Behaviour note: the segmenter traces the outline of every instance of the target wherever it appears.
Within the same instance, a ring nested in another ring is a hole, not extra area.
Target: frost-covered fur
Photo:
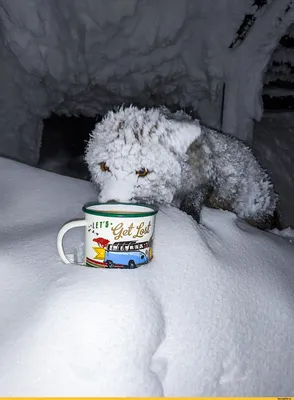
[[[237,139],[200,126],[199,121],[193,120],[183,112],[172,114],[165,108],[141,109],[132,106],[127,108],[122,108],[115,112],[109,112],[93,131],[87,147],[85,156],[93,181],[100,188],[99,201],[106,202],[111,200],[136,202],[140,201],[173,204],[190,214],[195,220],[199,221],[201,206],[204,204],[233,211],[239,216],[258,226],[266,222],[275,212],[277,199],[268,175],[260,166],[249,148]],[[143,178],[135,172],[144,167],[151,172]],[[102,171],[100,165],[105,162],[110,171]]]

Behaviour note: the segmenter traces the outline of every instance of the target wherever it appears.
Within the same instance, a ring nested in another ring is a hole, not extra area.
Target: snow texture
[[[193,207],[191,215],[195,212],[197,221],[201,206],[212,189],[211,197],[214,207],[228,209],[235,212],[240,217],[249,219],[257,223],[265,221],[267,217],[272,216],[276,208],[277,197],[269,178],[250,151],[243,143],[232,137],[201,127],[199,121],[193,120],[183,112],[171,113],[165,108],[140,109],[131,106],[121,108],[115,112],[109,112],[102,121],[97,123],[88,143],[85,159],[88,165],[93,181],[100,190],[98,201],[103,202],[114,200],[123,202],[134,201],[156,202],[181,206],[188,196]],[[137,172],[144,169],[150,173],[142,177]]]
[[[213,126],[246,140],[251,141],[253,119],[260,119],[262,112],[261,96],[263,72],[278,41],[293,20],[293,3],[286,12],[289,0],[269,1],[258,13],[255,23],[241,44],[236,48],[230,48],[245,15],[256,11],[251,1],[220,0],[216,2],[202,0],[164,0],[158,1],[140,0],[64,0],[60,3],[53,0],[0,0],[0,53],[1,63],[0,86],[0,154],[36,165],[41,141],[43,120],[52,112],[68,115],[82,114],[88,116],[102,114],[123,102],[149,106],[164,104],[168,106],[191,107],[206,125]],[[222,102],[224,98],[224,105],[222,114]]]
[[[255,229],[240,221],[232,213],[207,209],[202,212],[202,225],[197,224],[189,217],[173,207],[162,207],[157,216],[153,261],[137,270],[109,270],[62,264],[57,254],[56,245],[57,232],[63,223],[70,219],[82,217],[81,208],[85,202],[93,200],[96,192],[90,183],[53,174],[6,159],[0,158],[1,211],[0,262],[1,273],[0,290],[1,301],[0,318],[0,396],[253,396],[294,396],[294,246],[282,237]],[[82,241],[83,230],[77,229],[68,233],[65,242],[66,251],[72,253],[76,245]]]
[[[294,243],[294,229],[293,229],[289,227],[281,230],[279,230],[276,228],[270,231],[273,233],[277,235],[279,235],[285,238],[289,238],[287,239],[291,242],[289,243]]]

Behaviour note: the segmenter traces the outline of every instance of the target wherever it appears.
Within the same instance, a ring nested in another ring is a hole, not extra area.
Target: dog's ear
[[[169,149],[174,153],[178,155],[185,155],[188,149],[193,142],[201,137],[202,133],[201,127],[199,122],[194,120],[188,121],[186,120],[184,121],[172,119],[166,119],[165,129],[162,132],[160,140],[161,144]]]

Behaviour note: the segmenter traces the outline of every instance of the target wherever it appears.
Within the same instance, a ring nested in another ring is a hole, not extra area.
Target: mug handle
[[[61,259],[65,264],[69,264],[71,263],[66,256],[64,251],[63,244],[63,238],[66,232],[71,229],[73,228],[86,226],[86,220],[77,220],[75,221],[71,221],[62,226],[62,227],[59,232],[57,238],[57,248],[59,255]]]

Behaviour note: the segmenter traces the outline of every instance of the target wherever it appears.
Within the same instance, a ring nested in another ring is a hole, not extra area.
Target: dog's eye
[[[140,177],[144,177],[152,171],[149,171],[149,170],[145,168],[141,168],[141,169],[136,171],[136,174]]]
[[[101,162],[100,165],[99,163],[101,171],[105,172],[109,172],[110,170],[108,166],[107,166],[105,162]]]

